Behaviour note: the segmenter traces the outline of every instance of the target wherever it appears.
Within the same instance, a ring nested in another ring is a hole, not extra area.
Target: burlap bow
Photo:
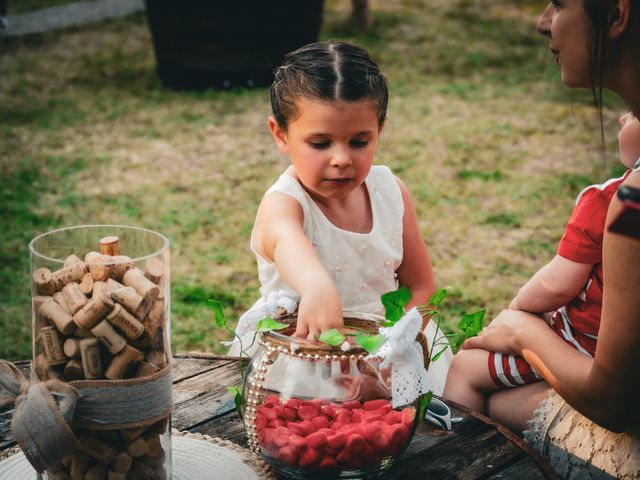
[[[132,428],[157,421],[168,416],[171,410],[171,366],[143,379],[80,381],[67,383],[55,379],[31,382],[10,362],[0,359],[0,407],[15,402],[15,407],[12,423],[12,434],[33,467],[41,473],[46,469],[59,466],[61,460],[74,452],[80,446],[71,426],[80,426],[101,429],[113,429]]]

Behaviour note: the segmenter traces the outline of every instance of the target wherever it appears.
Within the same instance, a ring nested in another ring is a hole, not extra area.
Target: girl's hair
[[[296,99],[305,98],[327,101],[341,100],[350,102],[365,99],[371,99],[377,101],[378,121],[380,125],[385,121],[388,98],[388,90],[386,80],[376,64],[364,49],[344,42],[330,41],[309,44],[286,55],[283,63],[275,72],[275,78],[270,91],[272,112],[280,128],[286,131],[289,121],[296,117]]]

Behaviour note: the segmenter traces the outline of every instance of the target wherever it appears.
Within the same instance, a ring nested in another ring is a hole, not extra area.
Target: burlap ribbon
[[[15,407],[12,423],[13,436],[34,468],[41,473],[47,468],[59,465],[61,459],[73,453],[79,445],[71,427],[88,427],[96,429],[125,429],[152,423],[168,416],[171,410],[171,365],[148,377],[123,380],[78,381],[67,383],[54,379],[42,382],[36,381],[29,382],[12,363],[0,359],[0,407],[15,401]]]

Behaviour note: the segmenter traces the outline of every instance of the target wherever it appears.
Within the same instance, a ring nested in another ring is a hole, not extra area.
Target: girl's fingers
[[[309,332],[307,325],[303,322],[302,322],[298,319],[297,327],[294,336],[300,338],[306,338]]]

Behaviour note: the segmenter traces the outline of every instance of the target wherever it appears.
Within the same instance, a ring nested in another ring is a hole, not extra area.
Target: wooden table
[[[394,467],[385,475],[384,479],[493,479],[554,479],[558,478],[545,460],[538,455],[515,434],[485,417],[460,407],[452,409],[452,416],[461,417],[461,421],[454,424],[454,431],[445,432],[427,422],[419,426],[408,449]],[[232,395],[227,392],[227,386],[236,385],[240,382],[239,360],[234,357],[223,357],[204,354],[175,354],[173,377],[174,391],[173,395],[174,409],[172,416],[172,427],[222,438],[246,447],[247,441],[242,422],[236,414]],[[0,452],[15,445],[10,430],[11,408],[0,409]],[[29,362],[16,362],[21,370],[28,376]]]

